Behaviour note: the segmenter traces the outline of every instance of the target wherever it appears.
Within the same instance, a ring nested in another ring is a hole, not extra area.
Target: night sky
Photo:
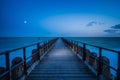
[[[0,0],[0,37],[36,37],[40,36],[45,37],[60,37],[58,36],[69,37],[120,37],[120,0]]]

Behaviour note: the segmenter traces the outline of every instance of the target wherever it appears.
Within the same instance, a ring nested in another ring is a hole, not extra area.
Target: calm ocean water
[[[30,37],[24,38],[26,37],[14,37],[10,38],[12,37],[5,38],[1,37],[0,40],[0,52],[7,50],[8,50],[21,47],[24,46],[34,43],[50,39],[53,39],[51,38],[42,38]],[[82,42],[89,43],[87,44],[92,44],[103,47],[116,50],[120,51],[120,37],[67,37],[70,39],[74,40],[78,40]],[[102,56],[104,56],[108,57],[108,58],[110,61],[110,65],[116,68],[117,70],[117,54],[112,52],[103,50],[103,52]],[[12,52],[10,55],[10,65],[12,60],[13,59],[18,56],[22,57],[24,55],[20,54],[22,53],[22,50],[18,50],[20,51]],[[6,67],[5,64],[5,56],[3,55],[1,56],[0,57],[0,66]],[[27,57],[31,55],[32,49],[36,48],[36,46],[32,46],[32,47],[27,48],[26,53],[27,51]],[[98,55],[98,49],[96,48],[92,48],[94,47],[87,46],[87,50],[88,49],[92,52],[96,52]],[[113,74],[114,72],[115,74],[115,72],[111,70]],[[80,43],[79,45],[81,45]]]

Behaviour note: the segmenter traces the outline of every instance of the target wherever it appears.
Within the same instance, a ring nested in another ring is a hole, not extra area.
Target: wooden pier
[[[2,67],[0,67],[0,80],[120,80],[120,52],[104,48],[97,46],[76,41],[70,40],[63,38],[56,38],[54,39],[45,41],[38,43],[11,50],[0,53],[0,55],[5,55],[6,59],[6,68]],[[114,52],[118,54],[118,67],[116,70],[113,66],[112,68],[109,64],[110,64],[108,57],[102,56],[102,50],[106,50]],[[19,57],[16,57],[12,62],[13,65],[11,67],[9,57],[11,52],[17,51],[18,50],[23,50],[23,59]],[[87,45],[95,47],[99,49],[99,55],[93,52],[89,52],[91,51],[87,49],[86,48]],[[31,46],[36,46],[36,49],[33,49],[31,56],[27,57],[26,56],[26,49]],[[112,70],[116,71],[116,76],[111,75],[110,70],[110,69],[114,69]],[[81,43],[83,46],[78,45],[78,43]]]
[[[35,68],[30,74],[28,77],[28,80],[95,80],[97,79],[95,75],[91,72],[85,64],[79,59],[77,57],[72,50],[65,46],[65,45],[61,39],[59,39],[55,44],[55,45],[52,49],[45,57]]]

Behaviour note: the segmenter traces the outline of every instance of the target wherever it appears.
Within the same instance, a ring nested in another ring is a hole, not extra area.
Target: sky
[[[120,0],[0,0],[0,37],[120,37]]]

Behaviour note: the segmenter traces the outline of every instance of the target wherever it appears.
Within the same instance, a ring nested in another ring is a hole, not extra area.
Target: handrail
[[[0,80],[3,76],[8,75],[8,78],[11,79],[12,77],[11,78],[12,70],[16,68],[22,64],[23,64],[24,70],[24,75],[27,76],[27,60],[32,57],[36,55],[38,56],[38,60],[40,60],[40,54],[39,50],[42,49],[44,52],[45,54],[46,50],[47,52],[49,48],[55,43],[58,38],[54,38],[56,39],[48,40],[36,43],[22,47],[10,50],[5,51],[0,53],[0,57],[1,55],[5,55],[6,59],[5,57],[6,61],[6,68],[4,73],[0,74]],[[23,50],[23,60],[19,63],[13,66],[10,66],[10,53],[13,52],[17,51],[18,50]],[[35,52],[32,54],[30,55],[32,56],[26,57],[26,48],[33,46],[37,45],[35,46],[37,46],[36,52]],[[39,45],[42,44],[43,43],[43,45]],[[40,47],[41,46],[43,47]]]
[[[103,64],[107,66],[113,70],[116,71],[117,79],[118,80],[120,80],[120,51],[118,51],[106,48],[102,47],[89,44],[81,42],[76,40],[72,40],[64,38],[62,38],[65,43],[69,46],[74,49],[75,44],[77,47],[76,51],[77,49],[76,53],[78,53],[78,49],[79,47],[78,43],[81,43],[83,46],[83,61],[86,61],[86,54],[85,49],[86,51],[86,46],[91,46],[99,49],[99,54],[97,55],[99,55],[97,59],[99,63],[98,64],[98,75],[97,73],[98,76],[102,74],[102,69],[101,65]],[[113,52],[118,54],[118,65],[117,69],[109,65],[101,60],[102,58],[102,50],[105,50]],[[94,55],[93,57],[95,58]]]
[[[36,45],[38,43],[42,43],[46,41],[41,41],[43,42],[39,42],[31,44],[26,46],[13,49],[4,51],[2,52],[0,52],[0,55],[2,55],[6,53],[7,52],[12,52],[25,48]],[[49,40],[48,39],[48,41],[49,41]]]
[[[0,55],[2,55],[6,53],[7,52],[12,52],[25,48],[36,45],[38,43],[35,43],[30,45],[22,47],[21,47],[14,49],[8,50],[1,52],[0,51]]]
[[[116,53],[120,53],[120,51],[115,50],[103,47],[90,44],[82,42],[75,40],[69,40],[72,41],[77,42],[82,44],[86,44],[86,45],[98,48],[101,48],[105,50],[111,51]]]

